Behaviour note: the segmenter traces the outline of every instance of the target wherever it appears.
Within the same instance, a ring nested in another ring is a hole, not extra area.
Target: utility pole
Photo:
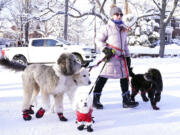
[[[125,10],[125,14],[128,14],[129,12],[128,5],[128,1],[126,0],[124,0]]]
[[[68,4],[69,0],[65,0],[65,14],[64,27],[64,39],[67,40],[67,36],[68,22]]]
[[[94,44],[95,52],[97,48],[95,40],[96,38],[96,17],[95,15],[94,22]],[[94,9],[96,12],[96,1],[94,0],[93,5],[94,3]]]
[[[113,0],[113,4],[116,4],[116,0]]]

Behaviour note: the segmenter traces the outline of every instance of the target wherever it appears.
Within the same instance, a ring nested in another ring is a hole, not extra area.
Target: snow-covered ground
[[[94,132],[90,134],[101,135],[99,134],[106,135],[118,134],[127,135],[168,135],[179,134],[180,130],[180,82],[180,57],[176,57],[172,58],[132,58],[132,64],[135,73],[142,73],[146,72],[150,68],[157,68],[161,71],[163,79],[164,86],[162,94],[162,98],[160,102],[157,106],[160,107],[160,111],[154,111],[149,103],[144,103],[139,95],[135,98],[139,103],[139,107],[131,109],[126,109],[122,108],[122,100],[120,87],[119,80],[113,79],[108,80],[108,81],[104,88],[101,100],[104,105],[104,110],[98,110],[94,109],[93,112],[95,123],[93,124]],[[23,121],[21,109],[23,97],[23,92],[21,76],[21,72],[16,73],[8,70],[0,66],[0,135],[69,135],[76,135],[87,134],[87,131],[79,131],[76,129],[75,118],[76,120],[75,114],[71,108],[70,103],[66,95],[64,101],[64,115],[68,118],[68,122],[63,122],[59,121],[57,115],[50,112],[45,113],[45,115],[42,119],[37,119],[33,116],[32,121]],[[91,70],[91,78],[92,82],[94,82],[101,68],[102,64],[98,67]],[[89,91],[92,85],[88,87],[81,87],[77,90],[82,91]],[[40,99],[38,96],[38,104],[35,110],[37,110],[40,106]],[[178,53],[179,46],[173,50],[174,53]],[[132,48],[129,50],[134,51]],[[143,52],[145,50],[141,48]]]
[[[159,52],[160,46],[157,46],[153,48],[146,47],[136,46],[130,46],[129,48],[131,53],[136,53],[134,54],[139,53],[154,54],[159,54]],[[170,44],[172,45],[166,45],[165,48],[165,52],[164,53],[168,55],[168,54],[172,54],[170,55],[175,54],[180,54],[180,46],[175,44]]]

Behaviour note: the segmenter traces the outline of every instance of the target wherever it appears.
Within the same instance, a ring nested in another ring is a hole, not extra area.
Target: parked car
[[[60,55],[61,54],[64,52],[70,52],[74,54],[79,62],[83,64],[87,64],[92,61],[96,58],[96,54],[95,49],[94,49],[91,47],[82,46],[78,45],[73,45],[69,43],[66,41],[62,41],[50,38],[32,38],[34,39],[30,39],[28,45],[23,47],[11,47],[3,48],[2,51],[2,56],[5,58],[9,59],[10,61],[14,61],[18,62],[22,64],[41,63],[55,63]]]
[[[172,39],[173,44],[180,45],[180,39]]]
[[[0,40],[0,49],[5,48],[7,46],[5,40],[1,39]]]
[[[160,45],[160,40],[157,40],[151,44],[150,47],[151,48],[153,48]],[[165,45],[169,45],[174,43],[173,42],[172,40],[169,41],[165,40]]]

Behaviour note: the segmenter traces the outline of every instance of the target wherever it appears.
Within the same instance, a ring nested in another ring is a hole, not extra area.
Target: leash
[[[107,46],[108,46],[121,52],[123,52],[123,50],[119,48],[108,43],[107,42]]]
[[[99,64],[106,60],[106,57],[105,57],[101,59],[98,63],[94,65],[89,67],[89,73],[92,69],[93,68],[99,66]]]
[[[94,84],[91,89],[90,88],[89,95],[90,95],[94,88],[98,80],[98,77],[97,78]],[[98,76],[101,74],[101,73],[103,70],[105,66],[108,61],[106,60]],[[112,58],[111,56],[110,60]],[[103,57],[103,59],[104,59],[104,58]],[[102,61],[101,60],[101,62],[102,62]]]

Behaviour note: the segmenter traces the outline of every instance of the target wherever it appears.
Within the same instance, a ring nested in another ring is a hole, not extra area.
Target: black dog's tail
[[[132,78],[136,76],[135,75],[132,70],[133,70],[132,66],[129,70],[129,74],[131,78],[132,76]]]
[[[24,69],[28,66],[24,65],[20,64],[20,63],[9,61],[8,59],[2,58],[0,60],[0,65],[1,65],[9,69],[11,69],[17,71],[24,71]]]

